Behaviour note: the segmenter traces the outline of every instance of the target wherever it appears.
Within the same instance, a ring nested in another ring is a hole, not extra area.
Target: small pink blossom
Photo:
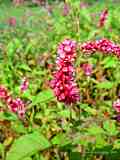
[[[120,112],[120,99],[117,99],[117,100],[113,102],[113,108],[118,112]]]
[[[63,14],[62,12],[63,16],[67,16],[69,14],[70,10],[70,6],[66,3],[65,2],[63,9]]]
[[[26,113],[25,106],[25,105],[23,101],[19,98],[17,98],[16,101],[17,107],[17,111],[19,118],[23,119],[25,116],[25,111]]]
[[[0,89],[0,98],[5,99],[8,93],[7,89],[3,86],[1,84]]]
[[[16,113],[18,109],[18,105],[16,101],[17,100],[12,99],[10,103],[9,102],[8,107],[12,112]]]
[[[81,65],[81,66],[83,70],[85,75],[87,76],[91,76],[92,72],[92,68],[93,68],[92,64],[85,63]]]
[[[10,17],[8,21],[8,23],[9,25],[14,27],[14,25],[15,27],[17,22],[15,17]]]
[[[29,85],[29,82],[27,78],[25,76],[22,80],[22,82],[20,88],[21,92],[23,92],[27,90]]]

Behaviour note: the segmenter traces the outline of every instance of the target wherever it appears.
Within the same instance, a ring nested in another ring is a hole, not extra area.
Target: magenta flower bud
[[[67,39],[66,38],[58,47],[58,56],[56,62],[56,69],[57,69],[55,73],[54,74],[54,78],[51,82],[50,84],[52,89],[53,89],[54,93],[58,100],[58,101],[63,102],[66,104],[71,105],[69,104],[75,103],[80,100],[80,97],[78,89],[74,79],[74,74],[75,70],[73,66],[73,62],[75,61],[76,55],[76,45],[75,41],[74,41]]]
[[[113,108],[118,112],[120,112],[120,99],[117,99],[117,100],[113,102]]]
[[[10,17],[8,21],[8,23],[9,25],[14,27],[14,25],[15,27],[17,22],[15,17]]]
[[[106,20],[108,16],[108,9],[104,9],[106,10],[103,10],[100,16],[99,23],[98,22],[98,27],[103,27],[105,24]]]
[[[0,86],[0,97],[1,99],[5,99],[8,94],[8,93],[7,89],[3,86]]]
[[[67,16],[69,14],[70,10],[70,6],[66,3],[65,2],[63,9],[63,14],[62,12],[63,16]]]
[[[8,106],[10,106],[13,100],[14,99],[10,96],[12,95],[7,95],[4,100]]]
[[[25,111],[26,113],[25,106],[25,105],[23,101],[19,98],[16,99],[17,109],[18,116],[21,120],[22,119],[25,117]]]
[[[13,100],[9,103],[8,107],[12,112],[16,113],[18,109],[18,105],[16,101],[17,100],[11,99]]]
[[[87,76],[91,76],[93,67],[92,64],[84,63],[83,65],[82,63],[82,68],[84,72],[85,75]]]
[[[22,80],[22,83],[20,87],[21,92],[23,92],[27,90],[29,85],[29,82],[27,78],[25,76]]]

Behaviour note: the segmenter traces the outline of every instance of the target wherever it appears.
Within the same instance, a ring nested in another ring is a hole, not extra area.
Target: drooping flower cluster
[[[10,111],[11,111],[18,114],[19,118],[23,119],[25,115],[25,105],[23,101],[19,98],[13,99],[13,98],[9,93],[7,89],[6,87],[5,89],[5,87],[1,85],[0,88],[0,99],[4,101],[8,107]]]
[[[104,9],[106,10],[103,10],[100,16],[99,23],[98,22],[98,27],[100,27],[100,28],[104,26],[105,24],[105,22],[108,16],[108,9]]]
[[[82,44],[81,47],[82,52],[86,53],[87,54],[91,54],[97,51],[101,52],[102,53],[109,54],[113,54],[117,56],[118,57],[120,57],[120,46],[119,46],[115,44],[109,40],[105,39],[99,39],[101,40],[97,40],[93,42],[87,42]]]
[[[56,62],[57,70],[54,74],[54,78],[51,82],[51,87],[54,91],[55,96],[57,97],[58,101],[63,102],[66,104],[71,105],[69,104],[75,103],[80,100],[79,92],[76,84],[74,78],[75,68],[74,70],[73,62],[75,61],[76,55],[76,45],[75,41],[74,41],[67,39],[66,38],[58,47],[58,56]]]

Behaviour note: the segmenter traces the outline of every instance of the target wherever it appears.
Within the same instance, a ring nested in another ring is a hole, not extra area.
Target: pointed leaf
[[[7,155],[6,160],[21,160],[25,158],[29,157],[34,154],[38,152],[39,151],[46,149],[50,147],[50,144],[48,140],[42,135],[41,135],[37,132],[33,132],[33,133],[25,135],[17,139],[13,144],[11,148],[8,152]]]

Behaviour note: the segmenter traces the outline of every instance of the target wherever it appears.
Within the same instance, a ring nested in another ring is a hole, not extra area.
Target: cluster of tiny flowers
[[[97,40],[93,42],[87,42],[82,44],[81,47],[82,52],[86,53],[87,54],[91,54],[97,51],[101,52],[102,53],[109,54],[113,54],[117,56],[118,57],[120,57],[120,46],[119,46],[115,44],[109,40],[105,39],[99,39],[101,40]]]
[[[23,92],[27,90],[29,85],[29,82],[27,78],[25,76],[22,80],[21,86],[20,87],[20,91]]]
[[[65,39],[58,47],[58,54],[56,62],[56,67],[57,65],[56,72],[54,74],[54,78],[51,82],[51,87],[54,91],[55,96],[57,97],[58,101],[63,102],[68,105],[75,103],[80,100],[79,91],[75,82],[74,77],[75,70],[73,64],[75,60],[76,56],[76,42],[68,39]]]
[[[13,98],[9,93],[7,89],[3,86],[0,86],[0,99],[4,101],[8,107],[10,111],[11,111],[18,114],[19,118],[23,119],[25,115],[25,105],[23,101],[19,98],[13,99]]]
[[[108,10],[106,9],[104,10],[103,10],[100,16],[99,23],[98,22],[98,27],[100,27],[100,28],[104,26],[105,24],[105,22],[108,16]]]
[[[88,54],[92,54],[92,53],[96,52],[97,49],[96,44],[95,42],[87,42],[83,43],[80,47],[81,47],[81,51],[84,53]]]
[[[85,75],[87,76],[91,76],[93,67],[92,64],[86,63],[85,63],[81,65],[81,67],[83,70]]]

